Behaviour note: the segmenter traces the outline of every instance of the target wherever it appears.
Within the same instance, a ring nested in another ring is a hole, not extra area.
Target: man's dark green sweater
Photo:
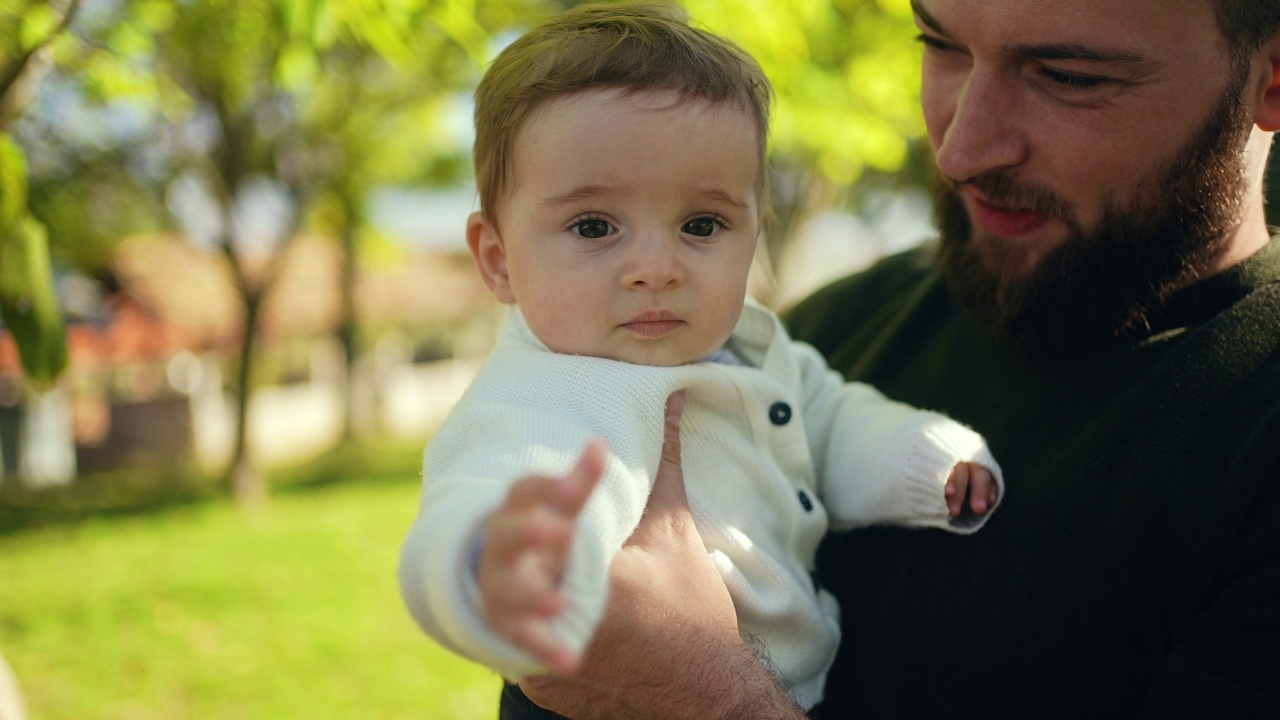
[[[819,578],[841,601],[845,634],[818,717],[977,715],[1001,717],[1202,716],[1280,718],[1280,240],[1240,265],[1174,295],[1142,340],[1085,349],[1047,363],[1032,364],[998,342],[947,295],[931,249],[911,250],[819,292],[789,314],[794,336],[814,344],[847,378],[869,382],[896,399],[944,412],[984,433],[1006,476],[1007,497],[985,529],[972,537],[887,527],[830,536],[819,552]]]

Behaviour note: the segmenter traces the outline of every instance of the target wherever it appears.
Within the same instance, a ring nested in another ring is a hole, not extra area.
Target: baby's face
[[[514,185],[499,207],[500,230],[477,214],[469,226],[468,239],[486,281],[501,301],[517,303],[537,338],[557,352],[602,357],[642,364],[669,366],[701,361],[725,342],[739,318],[760,223],[758,135],[751,118],[731,103],[679,102],[672,92],[654,92],[625,96],[613,89],[586,92],[554,100],[541,107],[518,134],[514,158]]]

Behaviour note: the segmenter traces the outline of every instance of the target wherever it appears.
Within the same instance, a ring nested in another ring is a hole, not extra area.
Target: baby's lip
[[[652,309],[643,311],[623,324],[646,323],[677,322],[681,320],[678,315],[671,311],[663,309]]]
[[[667,336],[681,329],[686,323],[676,313],[663,309],[651,309],[640,313],[628,321],[620,325],[620,328],[633,334],[638,337],[649,340],[656,340]]]

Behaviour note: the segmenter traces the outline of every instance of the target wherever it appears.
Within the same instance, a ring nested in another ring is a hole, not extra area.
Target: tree
[[[0,317],[17,343],[24,373],[36,386],[49,386],[66,366],[67,356],[65,333],[53,283],[45,227],[30,215],[27,205],[27,167],[24,153],[7,132],[7,126],[24,111],[49,61],[49,46],[67,30],[79,7],[78,0],[70,0],[58,7],[46,2],[7,2],[0,6],[0,35],[5,41],[2,48],[4,64],[0,69]]]
[[[771,134],[771,187],[775,218],[767,238],[770,259],[776,263],[782,246],[804,219],[815,211],[843,204],[869,175],[888,176],[902,171],[911,157],[912,141],[924,131],[919,108],[919,52],[904,40],[915,35],[909,0],[687,0],[683,3],[695,22],[734,40],[758,60],[775,87],[777,102]]]
[[[318,26],[314,17],[299,17],[294,24],[313,52],[299,54],[284,82],[300,94],[295,132],[310,156],[324,159],[312,165],[320,192],[318,216],[328,232],[339,238],[343,257],[341,342],[347,366],[346,399],[347,437],[351,436],[351,364],[361,351],[354,288],[358,271],[359,237],[368,231],[367,198],[375,188],[402,185],[455,185],[469,177],[468,148],[447,131],[451,108],[464,104],[490,51],[492,34],[529,19],[542,5],[522,0],[494,2],[405,3],[396,13],[349,14],[349,37],[344,41],[305,30]],[[314,5],[304,12],[331,12],[334,6]]]
[[[203,237],[223,255],[238,292],[244,325],[235,384],[238,411],[227,488],[247,505],[261,501],[267,493],[249,455],[248,405],[254,379],[261,312],[294,239],[309,225],[341,238],[347,259],[344,286],[348,319],[341,334],[350,359],[357,351],[352,297],[357,239],[365,224],[366,195],[378,185],[455,179],[465,172],[465,148],[443,144],[435,128],[443,106],[476,79],[490,44],[490,31],[520,20],[534,4],[525,1],[341,0],[122,0],[109,13],[84,24],[84,49],[71,64],[82,95],[105,106],[124,102],[146,111],[145,133],[137,138],[108,138],[99,145],[68,154],[65,138],[53,137],[43,145],[51,156],[62,155],[44,175],[45,207],[58,207],[55,221],[68,231],[63,239],[108,254],[110,239],[95,247],[92,227],[66,198],[66,188],[116,174],[120,166],[149,165],[149,175],[108,184],[114,193],[132,193],[148,202],[119,204],[151,211],[176,208],[176,215],[162,220]],[[252,237],[244,221],[246,204],[265,197],[276,200],[278,221],[266,237]],[[214,207],[214,220],[198,227],[183,221],[183,200]],[[133,218],[116,225],[145,224],[147,219]],[[123,156],[130,161],[102,163],[102,159]],[[150,153],[146,162],[137,162],[138,153]]]

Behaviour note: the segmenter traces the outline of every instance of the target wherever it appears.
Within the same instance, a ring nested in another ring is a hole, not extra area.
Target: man
[[[938,172],[940,252],[912,251],[822,291],[794,311],[792,327],[852,379],[869,381],[899,400],[945,411],[985,434],[1006,471],[1008,494],[1000,515],[980,534],[964,539],[884,528],[828,538],[818,557],[819,578],[841,601],[845,635],[817,717],[949,714],[1280,717],[1280,242],[1269,242],[1262,204],[1263,172],[1273,133],[1280,125],[1280,1],[1268,0],[913,0],[924,49],[922,102]],[[536,701],[574,717],[801,718],[742,643],[681,506],[677,433],[669,430],[668,462],[646,522],[614,566],[610,618],[589,650],[583,672],[569,680],[531,679],[522,685]]]

